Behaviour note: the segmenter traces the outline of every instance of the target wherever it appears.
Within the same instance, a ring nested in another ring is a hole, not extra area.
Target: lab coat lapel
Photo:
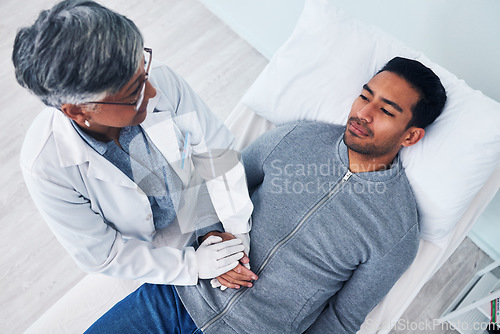
[[[99,179],[103,181],[130,188],[137,188],[137,185],[114,165],[95,151],[84,141],[73,127],[68,117],[58,110],[54,108],[53,128],[54,138],[58,154],[61,167],[66,167],[82,165],[82,173],[85,169],[85,163],[89,162],[86,173],[87,177]]]
[[[84,142],[71,123],[70,119],[57,109],[53,109],[53,120],[52,127],[60,164],[61,167],[67,167],[81,164],[89,160],[89,153],[87,149],[88,145]]]

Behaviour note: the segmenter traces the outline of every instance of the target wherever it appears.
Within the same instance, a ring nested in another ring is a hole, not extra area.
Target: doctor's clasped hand
[[[234,268],[238,265],[238,261],[244,256],[243,252],[244,248],[240,239],[234,239],[223,241],[221,237],[215,236],[212,235],[205,240],[196,251],[196,256],[198,263],[199,278],[204,279],[208,279],[216,277],[225,273]]]
[[[217,278],[212,279],[211,284],[213,288],[220,288],[222,291],[228,288],[237,289],[241,287],[247,287],[249,288],[253,286],[252,281],[258,280],[258,276],[250,270],[250,260],[248,256],[250,245],[250,239],[248,233],[244,234],[233,235],[229,233],[211,232],[200,239],[205,243],[210,239],[216,237],[225,242],[233,241],[237,241],[243,245],[244,252],[238,263],[230,270],[217,276]]]

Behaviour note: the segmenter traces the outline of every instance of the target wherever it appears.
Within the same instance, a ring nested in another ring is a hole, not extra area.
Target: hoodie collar
[[[402,169],[402,165],[398,154],[395,158],[390,168],[384,170],[372,172],[368,172],[354,173],[353,176],[367,181],[376,182],[381,182],[386,181],[397,176]],[[343,137],[344,131],[339,138],[336,144],[338,154],[342,163],[347,170],[349,166],[348,148],[344,142]]]

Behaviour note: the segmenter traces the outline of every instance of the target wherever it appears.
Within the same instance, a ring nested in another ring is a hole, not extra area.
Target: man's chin
[[[357,141],[363,139],[352,133],[348,130],[345,131],[343,140],[348,149],[357,153],[366,155],[370,155],[372,150],[372,149],[360,143]]]
[[[358,146],[359,144],[355,143],[361,139],[361,138],[354,133],[353,134],[350,130],[346,129],[343,139],[344,142],[348,148],[351,148],[351,146]]]

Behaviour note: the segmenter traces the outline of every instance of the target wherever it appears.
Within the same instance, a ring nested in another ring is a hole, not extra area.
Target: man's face
[[[344,141],[347,147],[355,152],[375,158],[385,156],[395,155],[401,147],[404,140],[409,135],[409,129],[406,128],[412,117],[412,107],[419,101],[419,94],[408,82],[392,72],[384,71],[373,77],[363,88],[362,92],[354,102],[347,122],[347,126],[344,136]]]

